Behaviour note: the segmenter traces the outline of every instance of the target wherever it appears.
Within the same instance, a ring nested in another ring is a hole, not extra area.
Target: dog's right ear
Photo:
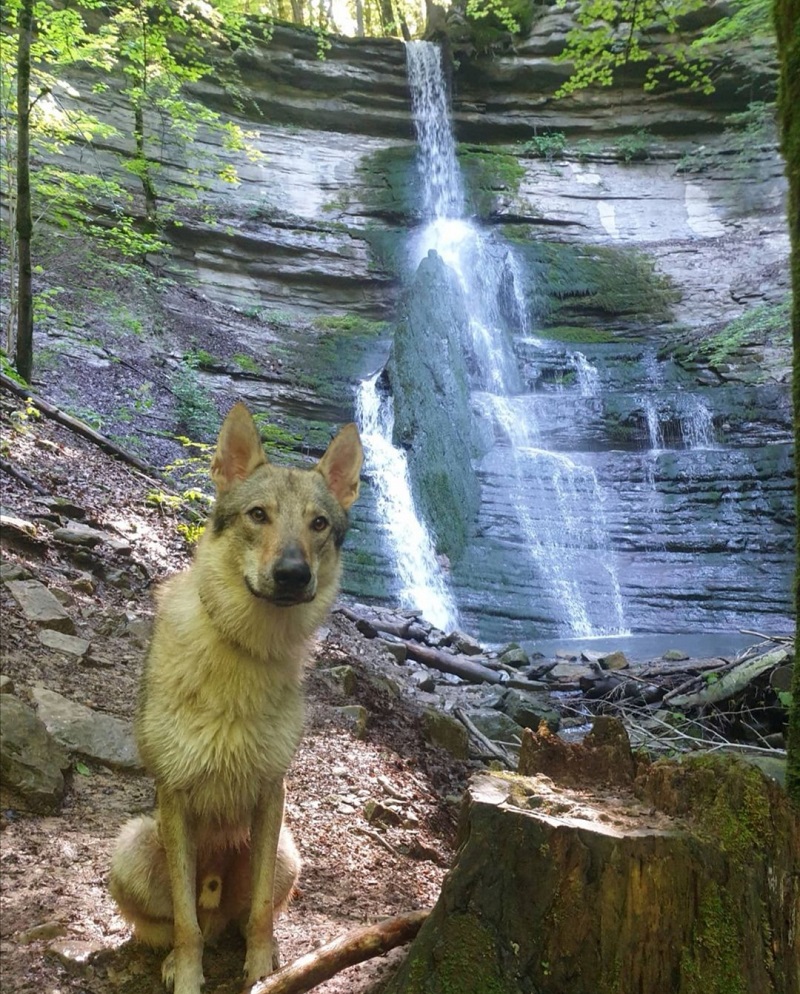
[[[219,493],[229,490],[236,481],[247,479],[257,467],[267,462],[260,438],[251,414],[243,403],[239,402],[230,411],[224,421],[220,431],[216,451],[211,464],[211,477]]]

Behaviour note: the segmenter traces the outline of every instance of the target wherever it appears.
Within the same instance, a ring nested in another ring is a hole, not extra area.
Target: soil
[[[307,679],[308,713],[306,734],[287,781],[288,816],[304,861],[299,893],[276,928],[285,963],[356,926],[434,903],[452,854],[458,801],[471,768],[424,742],[414,708],[380,683],[380,650],[337,613],[319,638]],[[152,591],[159,580],[188,563],[190,554],[173,512],[147,499],[160,485],[50,420],[25,412],[25,403],[4,390],[1,395],[3,471],[0,475],[3,512],[37,522],[36,540],[30,541],[4,530],[3,561],[22,565],[59,595],[92,649],[86,659],[75,662],[39,643],[35,627],[23,619],[4,585],[0,589],[3,623],[2,674],[12,679],[16,696],[28,701],[30,688],[37,683],[102,712],[130,721],[145,652]],[[153,808],[153,785],[146,776],[112,769],[76,756],[60,812],[44,817],[26,813],[15,797],[1,797],[2,923],[0,938],[1,990],[21,994],[140,994],[160,989],[160,954],[137,945],[107,892],[106,879],[115,836],[127,818]],[[82,520],[127,540],[118,551],[103,543],[91,550],[59,543],[50,532],[63,518],[47,508],[55,497],[86,512]],[[206,990],[226,994],[239,990],[245,947],[233,931],[205,954]],[[348,970],[317,988],[324,994],[356,994],[377,989],[405,953],[398,951]],[[366,821],[365,801],[392,801],[403,815],[400,825],[384,826]],[[326,667],[348,663],[357,671],[356,692],[347,697],[323,674]],[[364,738],[357,738],[337,708],[354,702],[367,708],[369,720]]]

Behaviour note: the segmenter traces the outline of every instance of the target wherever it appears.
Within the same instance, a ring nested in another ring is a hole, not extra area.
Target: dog
[[[153,636],[143,675],[134,727],[140,754],[156,785],[156,813],[124,825],[111,861],[110,891],[138,938],[154,946],[174,946],[161,968],[164,982],[178,994],[200,994],[204,941],[212,942],[231,921],[239,921],[246,938],[245,982],[248,987],[274,970],[273,917],[290,899],[301,865],[290,831],[284,824],[284,777],[299,743],[303,722],[302,677],[309,640],[328,612],[337,594],[341,568],[340,551],[348,525],[348,511],[358,495],[363,452],[355,424],[342,428],[315,467],[306,470],[277,467],[268,461],[248,408],[238,402],[223,423],[210,469],[217,500],[190,569],[166,581],[159,596]]]

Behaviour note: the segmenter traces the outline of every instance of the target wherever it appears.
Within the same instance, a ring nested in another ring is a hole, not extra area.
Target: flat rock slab
[[[6,586],[20,607],[25,619],[46,628],[70,634],[74,634],[75,628],[73,620],[46,586],[37,580],[17,580],[7,582]]]
[[[21,798],[24,803],[36,812],[48,812],[58,809],[65,787],[62,771],[70,766],[70,758],[66,749],[51,736],[44,724],[34,711],[12,696],[4,693],[0,698],[0,769],[4,786]]]
[[[44,629],[38,633],[38,640],[46,646],[62,653],[80,658],[85,657],[91,645],[88,640],[49,629]]]
[[[130,769],[141,769],[142,765],[136,747],[131,723],[100,713],[70,700],[55,692],[36,686],[32,692],[41,719],[54,738],[72,751],[111,766]]]
[[[92,547],[109,540],[111,536],[104,532],[79,522],[69,522],[65,527],[54,529],[53,538],[72,545]]]

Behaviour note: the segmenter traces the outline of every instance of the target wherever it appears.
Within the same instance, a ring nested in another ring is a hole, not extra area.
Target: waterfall
[[[419,609],[431,623],[447,632],[457,626],[458,616],[453,598],[438,566],[434,545],[429,532],[415,510],[405,452],[391,443],[394,421],[393,402],[391,396],[381,397],[377,385],[378,373],[359,384],[356,401],[356,416],[365,452],[365,462],[377,495],[377,510],[386,530],[400,586],[399,599],[404,607]]]
[[[508,569],[528,572],[564,634],[586,636],[611,634],[625,630],[621,593],[604,513],[604,496],[593,468],[584,459],[554,450],[547,443],[548,410],[553,400],[526,391],[512,336],[527,340],[531,335],[520,267],[511,246],[495,233],[484,231],[466,217],[466,200],[452,131],[439,47],[428,42],[412,42],[405,45],[418,147],[417,163],[421,183],[423,222],[409,241],[408,262],[413,271],[430,252],[435,252],[455,275],[468,318],[463,346],[478,437],[495,439],[476,471],[506,496],[516,519],[507,526],[519,551],[508,551]],[[393,415],[390,397],[381,395],[374,376],[359,386],[357,416],[365,444],[367,470],[377,490],[379,511],[401,589],[401,602],[421,607],[426,617],[444,629],[456,619],[455,602],[436,559],[430,534],[415,512],[405,452],[392,446]],[[601,388],[597,371],[581,352],[568,353],[579,398],[596,398]]]

